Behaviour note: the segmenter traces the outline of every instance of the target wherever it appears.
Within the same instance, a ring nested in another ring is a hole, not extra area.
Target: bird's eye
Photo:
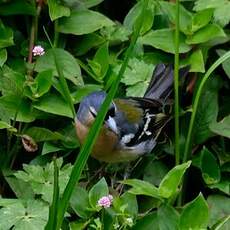
[[[90,112],[94,118],[96,117],[97,113],[94,107],[90,106],[89,109]]]
[[[106,115],[105,120],[109,119],[109,117],[114,117],[115,115],[115,108],[113,107],[111,107],[108,111]]]

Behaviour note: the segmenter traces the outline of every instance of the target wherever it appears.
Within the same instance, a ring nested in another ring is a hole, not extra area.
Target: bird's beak
[[[115,121],[114,118],[113,119],[110,115],[109,117],[106,121],[105,123],[108,128],[116,134],[118,134],[118,129]]]

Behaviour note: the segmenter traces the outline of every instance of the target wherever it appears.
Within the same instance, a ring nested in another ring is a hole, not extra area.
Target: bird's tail
[[[173,87],[174,75],[173,65],[158,64],[155,68],[153,75],[153,76],[147,89],[145,93],[144,97],[147,98],[158,100],[166,100],[170,94],[172,90]],[[188,73],[189,67],[187,66],[188,67],[181,68],[179,71],[179,75],[180,77],[184,76]]]

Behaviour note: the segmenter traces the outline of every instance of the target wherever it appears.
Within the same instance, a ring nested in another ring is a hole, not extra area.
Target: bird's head
[[[106,97],[106,93],[103,91],[98,91],[90,94],[83,99],[80,104],[76,117],[79,122],[83,125],[89,127],[91,126],[95,119]],[[111,103],[105,118],[105,123],[111,130],[116,131],[117,128],[114,119],[116,108],[114,103]]]

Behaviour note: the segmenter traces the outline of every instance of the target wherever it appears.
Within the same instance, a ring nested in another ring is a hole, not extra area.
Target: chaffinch
[[[155,68],[152,79],[146,92],[144,97],[136,97],[120,98],[114,99],[108,111],[98,137],[92,151],[92,156],[100,161],[109,162],[121,162],[134,160],[143,155],[152,151],[157,143],[157,139],[162,129],[170,119],[170,115],[164,111],[164,106],[169,95],[172,89],[173,81],[173,70],[172,65],[159,64]],[[76,125],[77,135],[81,144],[83,143],[94,120],[106,96],[105,91],[101,91],[97,92],[94,92],[84,98],[80,104],[76,117]]]

